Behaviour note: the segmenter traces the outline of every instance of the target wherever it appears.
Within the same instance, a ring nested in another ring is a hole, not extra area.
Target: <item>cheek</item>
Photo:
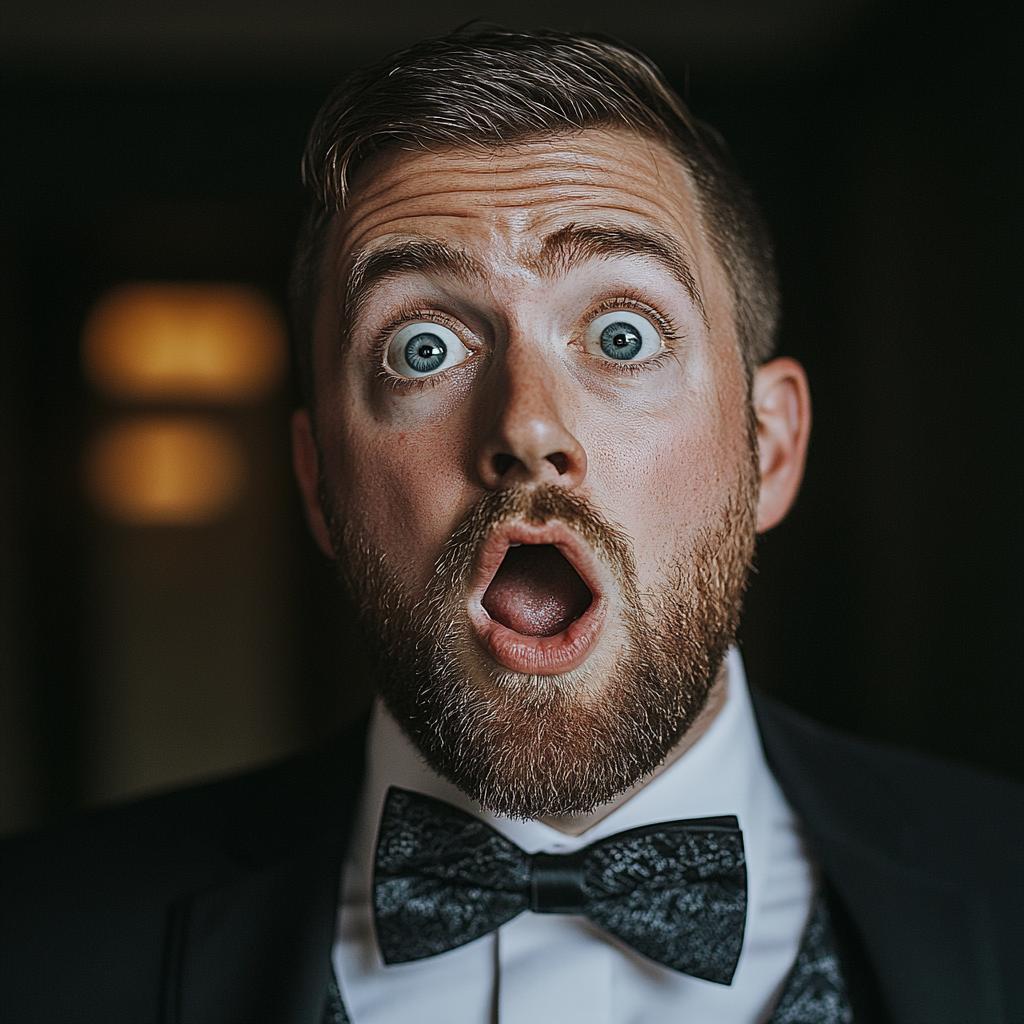
[[[322,395],[318,417],[325,476],[343,522],[357,530],[386,555],[390,564],[414,586],[430,580],[435,560],[451,532],[458,510],[465,506],[465,474],[460,472],[462,454],[453,447],[453,433],[449,426],[451,410],[432,408],[426,415],[413,403],[405,403],[406,416],[395,414],[404,407],[388,392],[379,393],[367,384],[374,376],[364,367],[353,366],[350,360],[340,360],[331,378],[339,383],[333,393]],[[458,406],[457,396],[449,403]]]
[[[691,399],[682,406],[612,424],[604,424],[590,432],[588,486],[596,502],[629,533],[634,540],[641,586],[650,585],[671,562],[680,548],[688,546],[695,533],[715,517],[734,488],[745,450],[745,423],[741,414],[728,414],[724,411],[736,408],[735,398],[726,402],[725,396],[711,395]]]
[[[681,432],[677,422],[671,429],[647,420],[638,431],[623,435],[616,443],[600,442],[591,448],[591,486],[602,503],[629,513],[627,525],[634,531],[652,525],[659,530],[671,525],[686,528],[692,524],[692,518],[715,503],[723,474],[723,450],[719,437],[697,429]]]
[[[458,512],[467,505],[465,473],[461,472],[461,456],[453,448],[448,433],[440,428],[411,432],[363,424],[359,428],[349,425],[339,430],[335,456],[331,458],[327,476],[343,517],[386,553],[391,565],[414,586],[424,586],[432,575],[434,564],[458,517]]]

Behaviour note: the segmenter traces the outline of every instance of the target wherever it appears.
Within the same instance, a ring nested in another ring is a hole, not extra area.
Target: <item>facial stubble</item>
[[[590,813],[656,770],[701,712],[725,654],[735,635],[754,548],[757,468],[746,464],[727,499],[675,556],[658,592],[640,594],[631,541],[589,502],[561,488],[509,489],[488,493],[470,509],[445,546],[425,594],[411,595],[384,553],[353,523],[340,520],[324,483],[320,492],[341,577],[355,603],[362,632],[375,657],[378,689],[387,708],[431,766],[484,807],[498,814],[525,819]],[[594,654],[579,668],[557,675],[529,675],[505,669],[486,653],[474,633],[467,612],[468,581],[482,543],[498,526],[511,521],[542,523],[557,519],[581,536],[610,569],[618,587],[617,620],[607,629],[618,641],[599,638]]]

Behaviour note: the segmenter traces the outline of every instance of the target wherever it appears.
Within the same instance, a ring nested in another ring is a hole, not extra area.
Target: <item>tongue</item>
[[[499,569],[483,597],[482,605],[492,618],[508,628],[527,636],[549,637],[558,634],[584,613],[592,601],[592,593],[573,567],[553,545],[522,545],[509,548]]]

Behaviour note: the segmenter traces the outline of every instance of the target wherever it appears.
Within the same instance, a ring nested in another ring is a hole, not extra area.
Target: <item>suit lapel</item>
[[[226,809],[225,842],[238,869],[213,885],[179,900],[168,917],[161,1018],[168,1024],[320,1024],[329,981],[341,869],[351,818],[361,783],[365,722],[329,746],[266,776],[236,808]]]
[[[928,1021],[937,1024],[957,1024],[968,1020],[981,1024],[999,1024],[1004,1020],[995,957],[989,946],[989,929],[984,905],[936,879],[894,863],[854,844],[817,835],[811,840],[821,866],[835,886],[863,936],[894,1023]]]
[[[754,704],[768,763],[802,822],[812,855],[834,886],[858,928],[868,952],[893,1024],[960,1024],[968,1019],[979,1024],[1000,1024],[1004,1019],[996,956],[991,944],[992,931],[984,901],[960,886],[915,864],[915,851],[926,839],[917,829],[912,807],[899,804],[899,779],[889,777],[879,763],[864,754],[867,748],[814,725],[754,692]]]

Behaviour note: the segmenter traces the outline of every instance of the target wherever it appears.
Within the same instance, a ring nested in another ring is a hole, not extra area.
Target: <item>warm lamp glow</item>
[[[114,518],[126,523],[195,525],[214,521],[227,512],[240,494],[245,470],[241,449],[230,433],[217,424],[198,417],[148,417],[115,424],[98,435],[88,453],[85,467],[87,487],[100,507]]]
[[[255,400],[268,394],[282,378],[287,359],[285,326],[275,306],[259,292],[246,286],[198,284],[133,284],[111,291],[96,304],[87,320],[83,338],[83,360],[87,374],[101,390],[119,399],[241,402]]]

